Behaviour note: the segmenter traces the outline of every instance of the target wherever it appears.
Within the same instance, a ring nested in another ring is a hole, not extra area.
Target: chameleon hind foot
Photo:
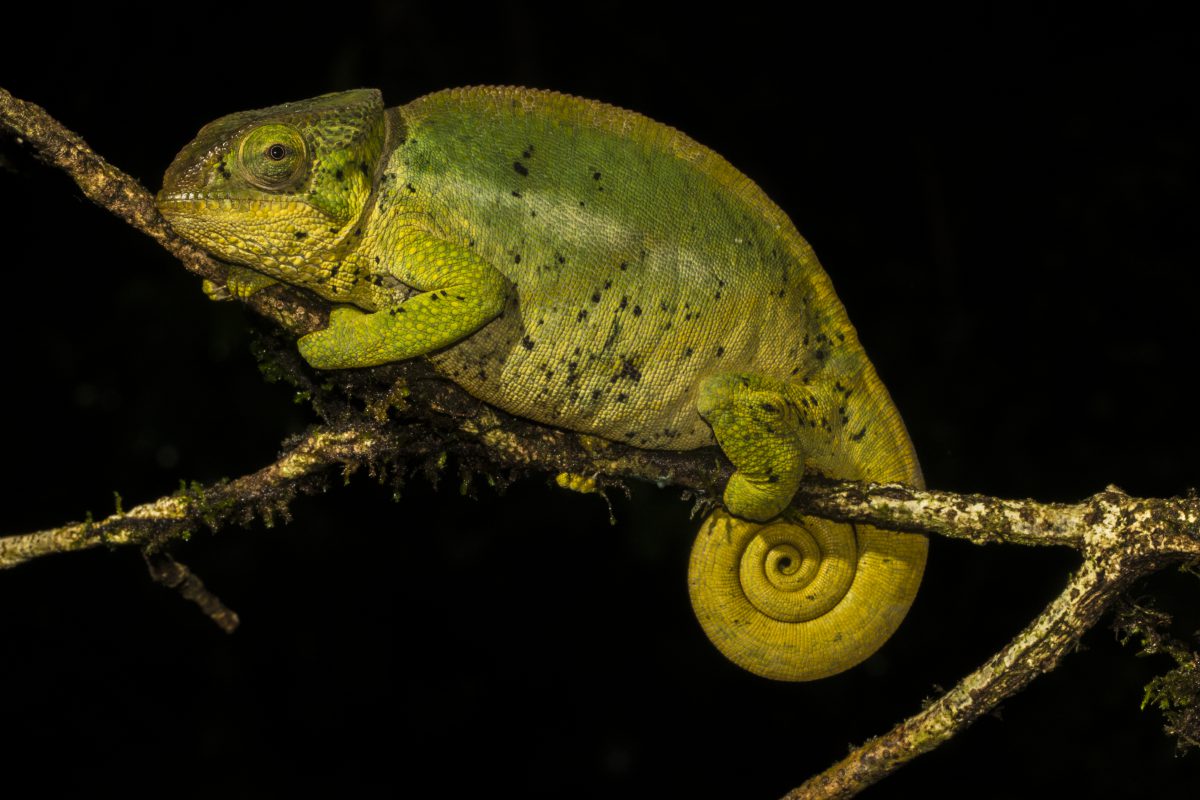
[[[776,516],[788,505],[803,476],[804,452],[800,442],[801,421],[793,404],[787,399],[783,382],[757,375],[728,373],[710,377],[701,385],[696,409],[712,428],[719,444],[736,469],[726,485],[723,497],[724,506],[735,516],[764,522]]]

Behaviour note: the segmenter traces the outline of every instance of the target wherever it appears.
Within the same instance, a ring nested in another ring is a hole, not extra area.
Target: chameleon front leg
[[[205,279],[202,284],[202,289],[208,298],[215,301],[222,301],[236,298],[244,300],[261,290],[277,283],[276,279],[255,270],[238,265],[230,264],[228,268],[224,285],[219,285],[211,280]]]
[[[393,270],[404,283],[418,290],[418,294],[370,313],[346,305],[333,310],[328,327],[302,337],[297,344],[302,356],[316,369],[336,369],[374,366],[426,354],[454,343],[469,335],[497,316],[503,309],[510,285],[500,272],[467,248],[428,236],[410,238],[397,255],[397,265]]]

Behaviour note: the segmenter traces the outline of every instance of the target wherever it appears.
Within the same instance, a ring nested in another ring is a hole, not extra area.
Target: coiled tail
[[[873,654],[897,629],[915,598],[922,577],[928,545],[925,535],[887,532],[870,526],[839,523],[787,513],[767,523],[747,522],[719,509],[705,520],[692,550],[689,572],[689,590],[693,607],[704,631],[722,653],[738,665],[762,677],[790,681],[816,680],[849,669]]]

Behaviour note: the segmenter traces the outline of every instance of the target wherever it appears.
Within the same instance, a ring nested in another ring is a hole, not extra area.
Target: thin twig
[[[229,608],[214,594],[203,583],[187,566],[179,562],[167,553],[160,551],[143,553],[150,574],[155,581],[178,592],[181,596],[197,605],[204,614],[226,633],[233,633],[240,624],[239,616]]]

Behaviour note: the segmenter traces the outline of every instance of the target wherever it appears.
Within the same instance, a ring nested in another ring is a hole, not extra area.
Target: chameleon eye
[[[259,188],[271,191],[280,191],[293,188],[303,179],[307,172],[305,141],[298,131],[290,126],[279,124],[266,124],[252,130],[243,138],[239,152],[239,164],[246,180]]]

